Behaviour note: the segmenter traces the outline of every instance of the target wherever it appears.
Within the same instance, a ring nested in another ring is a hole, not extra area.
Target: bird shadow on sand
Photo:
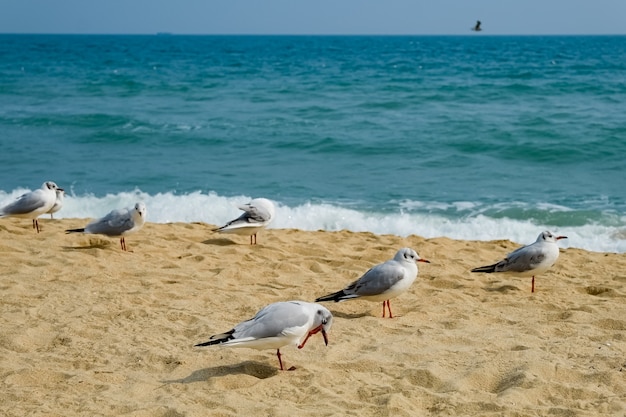
[[[88,239],[84,239],[81,243],[84,244],[79,244],[75,246],[62,246],[62,249],[66,251],[82,250],[97,249],[110,249],[115,247],[115,243],[110,240],[102,239],[96,237],[92,237]]]
[[[168,380],[160,381],[164,384],[186,384],[198,382],[204,382],[213,378],[217,378],[232,375],[238,375],[240,374],[249,375],[259,379],[265,379],[276,375],[281,371],[276,367],[270,366],[262,363],[250,361],[247,361],[236,365],[224,366],[219,366],[197,370],[193,372],[189,375],[183,378],[172,380]]]
[[[97,249],[106,249],[111,247],[111,244],[107,242],[108,243],[99,243],[91,244],[83,246],[63,246],[62,249],[66,251],[82,250]]]
[[[203,244],[210,245],[222,246],[237,245],[237,243],[229,239],[221,238],[216,238],[212,239],[208,239],[202,242]]]
[[[367,312],[361,313],[356,313],[350,314],[341,312],[331,311],[334,317],[336,317],[346,319],[353,319],[365,317],[371,315]]]
[[[519,288],[516,287],[512,285],[500,285],[502,286],[494,287],[485,287],[484,290],[490,292],[497,292],[506,293],[510,291],[519,291]]]

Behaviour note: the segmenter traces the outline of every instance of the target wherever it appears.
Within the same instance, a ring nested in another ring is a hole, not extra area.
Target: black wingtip
[[[495,268],[497,264],[493,264],[493,265],[484,266],[475,268],[471,270],[471,272],[475,272],[490,273],[495,272]]]
[[[231,330],[222,334],[212,336],[207,342],[201,343],[194,345],[195,347],[199,347],[220,344],[226,342],[230,340],[234,339],[233,333],[235,332],[235,328]]]
[[[321,302],[330,301],[339,302],[345,294],[342,289],[342,291],[341,291],[323,296],[316,299],[315,302]]]
[[[74,233],[80,233],[84,232],[85,229],[83,228],[79,228],[81,229],[69,229],[65,231],[67,233],[65,234]]]
[[[212,345],[217,344],[218,344],[222,341],[216,340],[209,340],[209,341],[202,343],[200,343],[193,346],[195,347],[199,347]]]

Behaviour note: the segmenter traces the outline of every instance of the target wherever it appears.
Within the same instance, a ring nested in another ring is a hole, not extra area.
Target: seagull
[[[123,251],[127,251],[124,237],[141,229],[145,222],[146,216],[146,208],[145,204],[140,202],[135,204],[134,208],[113,210],[105,216],[91,222],[84,228],[66,230],[66,233],[77,233],[100,234],[113,237],[120,237],[120,243]]]
[[[280,348],[290,344],[296,345],[301,350],[311,335],[321,332],[326,345],[328,345],[327,333],[330,329],[333,318],[331,312],[321,305],[302,301],[275,302],[264,307],[252,318],[238,324],[232,329],[224,333],[211,336],[209,341],[194,345],[199,346],[219,345],[260,349],[276,349],[281,372],[284,368],[281,357]],[[288,370],[295,370],[294,366]]]
[[[534,292],[535,284],[535,276],[545,272],[554,265],[559,256],[559,248],[557,244],[558,240],[567,238],[567,236],[556,236],[548,231],[543,231],[538,237],[534,243],[519,248],[507,255],[507,257],[497,263],[472,269],[471,272],[502,273],[524,277],[532,276],[531,292]]]
[[[13,202],[0,209],[0,217],[11,217],[28,218],[32,219],[34,229],[36,229],[38,234],[40,230],[37,218],[42,214],[47,213],[54,205],[56,201],[57,190],[64,191],[56,185],[53,181],[48,181],[43,184],[41,188],[25,194],[21,196]]]
[[[229,222],[223,226],[213,230],[222,233],[229,233],[241,235],[250,235],[250,244],[256,244],[257,232],[261,229],[266,227],[273,219],[275,212],[274,204],[269,200],[265,198],[256,198],[247,203],[237,207],[245,212],[239,217]]]
[[[401,248],[392,259],[377,265],[368,270],[364,275],[340,291],[317,298],[315,302],[328,301],[332,301],[339,302],[351,299],[360,298],[371,301],[383,301],[383,319],[386,313],[385,308],[387,308],[390,318],[394,318],[390,306],[390,299],[399,295],[408,289],[416,279],[418,272],[417,262],[421,262],[430,263],[430,261],[423,259],[411,248]]]
[[[53,219],[53,214],[57,212],[62,208],[64,200],[64,190],[62,189],[57,189],[56,192],[56,200],[53,206],[47,213],[51,214],[50,215],[50,218]]]
[[[481,25],[481,21],[479,20],[478,19],[475,25],[471,30],[473,31],[477,31],[477,32],[482,30]]]

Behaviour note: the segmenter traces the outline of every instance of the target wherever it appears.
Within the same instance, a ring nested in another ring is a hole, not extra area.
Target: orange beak
[[[309,331],[306,337],[303,342],[299,345],[298,344],[298,349],[302,349],[305,345],[309,338],[311,336],[321,331],[324,339],[325,344],[328,345],[328,340],[326,332],[324,329],[322,324],[319,325],[319,326]]]
[[[565,239],[568,237],[566,236],[559,236],[555,237],[555,240]]]

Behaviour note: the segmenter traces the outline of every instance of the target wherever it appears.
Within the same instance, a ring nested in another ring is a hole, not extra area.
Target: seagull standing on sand
[[[387,308],[390,318],[394,318],[390,306],[390,299],[399,295],[408,289],[416,279],[418,272],[417,262],[421,262],[430,263],[430,261],[423,259],[411,248],[401,248],[392,259],[377,265],[368,270],[364,275],[340,291],[317,298],[315,302],[326,301],[332,301],[339,302],[351,299],[362,298],[366,300],[378,302],[383,300],[383,317],[385,317],[385,308]]]
[[[0,209],[0,217],[10,217],[27,218],[32,219],[34,230],[35,228],[39,234],[40,230],[37,218],[41,215],[47,213],[54,205],[57,197],[57,190],[64,191],[60,188],[54,182],[48,181],[43,184],[41,188],[25,194],[21,196],[13,202]]]
[[[325,307],[317,304],[300,301],[289,301],[270,304],[263,308],[252,318],[238,324],[232,329],[224,333],[211,336],[209,341],[194,346],[200,346],[219,345],[260,349],[275,349],[279,362],[280,370],[284,370],[280,351],[281,347],[292,344],[301,349],[312,335],[321,332],[326,345],[328,345],[327,333],[331,328],[333,316]],[[296,369],[292,366],[289,370]]]
[[[543,231],[538,237],[535,242],[529,245],[521,247],[507,255],[507,257],[497,263],[472,269],[471,272],[502,273],[523,277],[532,276],[531,292],[534,292],[535,284],[535,276],[545,272],[554,265],[559,256],[559,248],[556,242],[561,239],[567,238],[567,236],[556,236],[548,231]]]
[[[120,243],[123,251],[127,251],[124,237],[141,229],[145,222],[146,218],[146,207],[144,203],[136,203],[134,208],[113,210],[105,216],[91,222],[84,228],[66,230],[66,233],[77,233],[100,234],[112,237],[120,237]]]
[[[273,219],[275,212],[274,204],[270,200],[263,198],[257,198],[237,207],[245,212],[239,217],[229,222],[223,226],[213,230],[222,233],[227,233],[250,236],[250,244],[256,244],[257,240],[257,232],[261,229],[266,227]]]
[[[50,215],[50,218],[53,219],[53,214],[57,212],[63,207],[64,197],[64,190],[62,189],[57,189],[56,192],[56,200],[53,206],[47,213],[51,214]]]

